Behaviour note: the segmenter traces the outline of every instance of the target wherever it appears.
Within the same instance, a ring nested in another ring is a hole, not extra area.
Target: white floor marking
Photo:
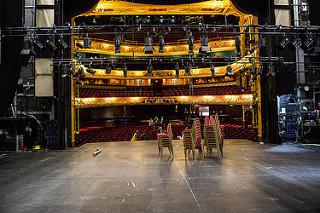
[[[185,176],[184,176],[182,171],[178,165],[177,164],[175,160],[174,161],[174,162],[179,171],[185,182],[193,197],[201,213],[202,211],[201,207],[192,189],[191,188],[189,183]]]

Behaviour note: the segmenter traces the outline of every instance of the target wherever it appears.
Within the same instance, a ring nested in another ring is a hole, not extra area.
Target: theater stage
[[[46,153],[8,153],[0,159],[0,212],[131,212],[233,212],[320,212],[320,152],[294,145],[264,145],[238,140],[227,140],[225,147],[225,157],[221,160],[216,157],[199,161],[185,161],[181,143],[174,142],[175,158],[170,158],[166,149],[162,158],[158,157],[158,150],[155,142],[116,142],[110,143],[88,144],[82,147],[64,151],[54,151]],[[103,150],[100,155],[92,158],[92,152],[97,146]]]

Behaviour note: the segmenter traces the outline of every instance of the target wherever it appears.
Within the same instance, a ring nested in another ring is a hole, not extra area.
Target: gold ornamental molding
[[[150,4],[136,3],[124,1],[100,0],[92,9],[87,12],[81,14],[78,16],[84,16],[115,15],[232,15],[242,17],[246,15],[236,8],[233,4],[231,0],[213,0],[194,3],[173,5],[166,5]]]
[[[89,53],[93,53],[109,55],[124,56],[149,56],[147,57],[165,56],[188,55],[188,48],[187,41],[184,40],[179,42],[166,44],[164,48],[164,53],[159,53],[159,46],[153,46],[154,52],[153,54],[144,54],[144,45],[140,44],[134,44],[131,42],[123,42],[123,45],[121,45],[121,53],[115,54],[115,49],[113,41],[109,41],[98,39],[92,39],[91,48],[78,48],[77,52]],[[208,44],[211,51],[212,52],[236,51],[235,43],[235,39],[222,39],[220,40],[211,40]],[[75,44],[79,43],[83,45],[83,39],[75,38]],[[201,44],[197,41],[194,45],[194,49],[199,49]]]
[[[159,97],[116,97],[94,98],[75,98],[75,107],[80,108],[105,107],[110,106],[140,105],[165,105],[180,104],[184,105],[187,104],[210,105],[250,105],[254,103],[253,94],[242,94],[240,95],[221,95],[191,96],[181,96]]]
[[[191,76],[185,76],[185,69],[180,69],[179,77],[175,77],[175,70],[153,70],[153,76],[147,76],[147,70],[127,70],[127,75],[125,78],[123,70],[119,69],[111,71],[111,74],[106,74],[105,69],[92,69],[96,71],[94,76],[87,72],[88,67],[84,67],[85,71],[85,78],[92,79],[122,79],[126,80],[143,79],[169,79],[178,78],[176,79],[183,78],[199,78],[212,77],[212,75],[209,67],[207,68],[191,68]],[[223,66],[215,67],[215,77],[221,76],[225,76],[227,73],[227,67],[230,66],[232,69],[232,73],[235,74],[239,72],[244,69],[250,69],[252,66],[251,58],[254,57],[254,53],[249,55],[227,66]]]

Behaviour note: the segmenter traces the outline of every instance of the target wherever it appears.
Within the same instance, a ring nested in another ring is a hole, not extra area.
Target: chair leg
[[[192,150],[193,160],[195,160],[195,150],[194,149]]]
[[[170,145],[172,157],[174,155],[173,148],[172,144]]]
[[[185,159],[187,159],[187,150],[185,148],[184,151]]]

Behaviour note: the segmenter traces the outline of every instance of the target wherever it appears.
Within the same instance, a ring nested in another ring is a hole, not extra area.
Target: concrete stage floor
[[[179,213],[200,212],[278,212],[320,212],[320,151],[293,145],[262,145],[240,140],[227,140],[225,147],[225,157],[221,160],[215,157],[199,161],[185,161],[181,144],[176,141],[174,146],[175,154],[174,158],[170,158],[166,149],[163,157],[159,158],[156,142],[123,142],[88,144],[82,147],[64,151],[57,151],[37,153],[8,153],[0,158],[0,213],[13,212],[51,212],[55,213],[68,212],[124,212],[128,213],[157,212],[175,212]],[[92,152],[97,146],[102,149],[102,153],[96,157],[92,157]]]

